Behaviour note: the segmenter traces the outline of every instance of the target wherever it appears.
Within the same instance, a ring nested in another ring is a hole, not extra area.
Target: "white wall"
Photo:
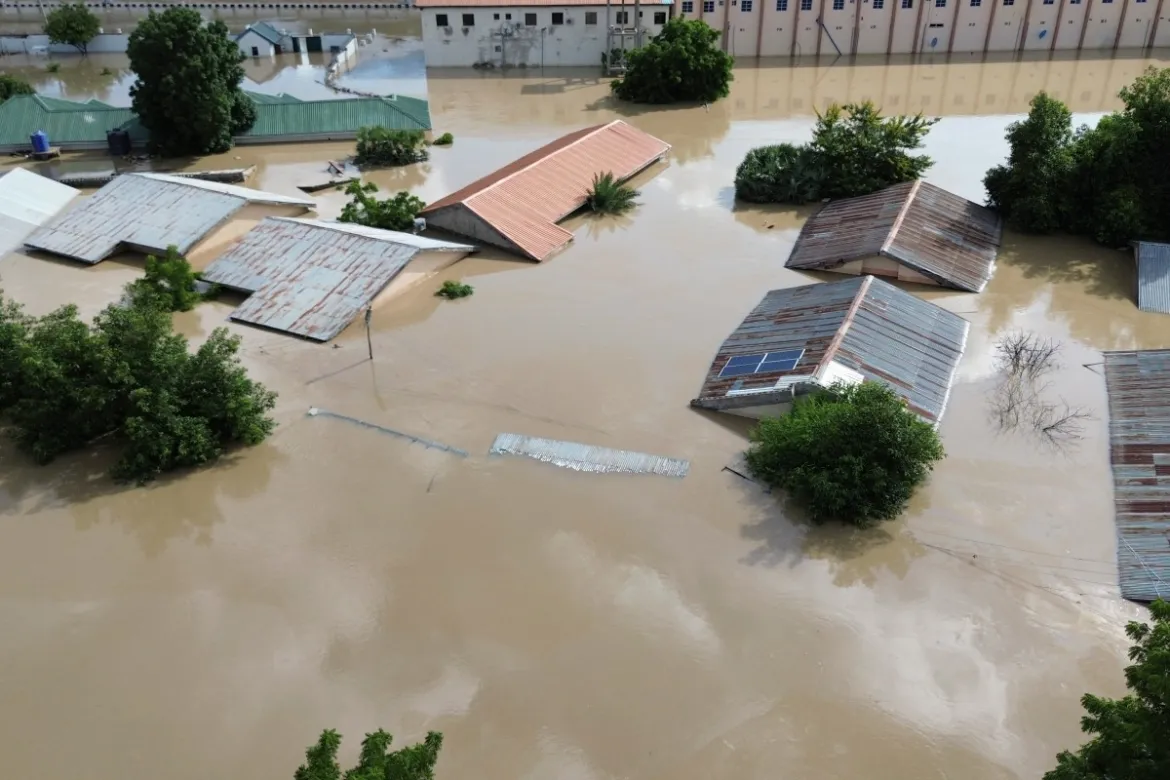
[[[495,7],[422,8],[422,28],[426,64],[430,67],[466,67],[489,62],[497,67],[540,67],[542,63],[546,66],[600,66],[606,43],[606,5],[595,6]],[[663,23],[669,16],[669,6],[644,4],[640,7],[646,36],[657,34],[663,25],[654,23],[656,13]],[[554,14],[562,14],[563,24],[553,25]],[[596,24],[586,24],[587,14],[595,14]],[[632,4],[627,4],[631,26],[634,22]],[[533,13],[536,17],[534,26],[527,23]],[[470,14],[472,19],[464,20],[464,14]]]
[[[25,36],[0,36],[0,53],[10,54],[23,53],[29,53],[36,49],[47,49],[50,53],[75,54],[79,51],[71,46],[63,44],[50,44],[48,36],[41,34],[34,34]],[[107,33],[98,35],[88,44],[88,53],[124,53],[127,49],[129,34],[122,34]]]
[[[270,57],[275,55],[275,46],[266,39],[253,31],[248,30],[238,38],[237,43],[241,52],[248,57]]]

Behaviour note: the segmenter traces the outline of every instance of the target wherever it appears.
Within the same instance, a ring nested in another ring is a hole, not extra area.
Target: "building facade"
[[[609,5],[594,2],[567,5],[542,2],[517,5],[467,4],[475,0],[419,0],[417,5],[421,10],[425,58],[428,67],[495,67],[600,66],[611,26],[629,30],[640,26],[644,38],[657,34],[672,14],[670,2],[642,3],[636,8],[633,3]],[[634,47],[631,34],[627,39],[626,48]],[[622,46],[616,39],[611,45],[616,48]]]

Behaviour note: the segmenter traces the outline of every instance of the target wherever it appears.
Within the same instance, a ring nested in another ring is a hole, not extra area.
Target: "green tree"
[[[832,105],[818,118],[811,143],[798,147],[789,143],[752,149],[737,169],[735,183],[737,198],[751,202],[779,202],[800,204],[824,199],[865,195],[892,185],[920,178],[933,163],[929,156],[910,154],[922,146],[924,138],[937,119],[926,119],[923,115],[883,117],[874,105],[868,101],[860,104]]]
[[[100,20],[82,1],[74,4],[64,4],[49,12],[45,20],[44,31],[52,43],[68,45],[78,49],[83,55],[87,54],[88,43],[100,32]]]
[[[358,165],[367,167],[408,165],[428,159],[428,154],[425,147],[425,133],[417,130],[393,130],[380,126],[369,126],[358,128],[355,161]]]
[[[133,305],[139,306],[148,305],[170,312],[191,310],[203,297],[196,290],[197,276],[186,259],[179,254],[177,247],[172,245],[168,247],[162,258],[151,255],[147,257],[144,276],[127,285],[127,293]]]
[[[226,152],[232,145],[233,137],[249,129],[256,120],[255,106],[239,87],[245,74],[240,63],[245,59],[220,20],[205,24],[196,10],[174,7],[160,13],[151,12],[130,35],[128,50],[131,68],[137,75],[137,81],[131,88],[132,105],[142,124],[150,131],[152,144],[166,156],[202,155]]]
[[[690,20],[676,17],[668,22],[646,45],[627,52],[625,74],[611,83],[612,92],[620,99],[636,103],[667,104],[681,102],[712,102],[729,95],[734,59],[717,45],[721,34],[701,20]]]
[[[624,185],[615,179],[614,174],[610,172],[595,174],[585,202],[586,207],[595,213],[602,214],[622,214],[636,207],[636,199],[639,193],[631,187]]]
[[[1164,780],[1170,777],[1170,602],[1158,600],[1149,605],[1154,624],[1130,622],[1125,630],[1133,643],[1128,654],[1132,664],[1125,669],[1125,677],[1130,694],[1120,699],[1110,699],[1087,694],[1081,700],[1086,713],[1082,720],[1082,730],[1092,738],[1074,753],[1066,751],[1058,755],[1056,768],[1045,774],[1044,780]]]
[[[382,729],[367,735],[363,741],[357,765],[343,773],[337,760],[337,753],[341,743],[341,736],[334,730],[324,730],[317,743],[306,750],[306,762],[297,769],[293,780],[434,780],[434,769],[443,741],[442,733],[429,732],[422,743],[389,751],[393,737]]]
[[[866,382],[853,386],[836,385],[829,391],[799,398],[790,413],[780,417],[762,419],[752,434],[752,443],[746,455],[749,469],[766,484],[782,489],[806,509],[813,522],[837,519],[865,528],[900,515],[917,486],[926,479],[935,462],[945,456],[935,429],[910,412],[903,401],[882,383]]]
[[[33,87],[27,82],[10,74],[0,73],[0,105],[12,97],[18,95],[31,95],[36,93]]]
[[[25,355],[30,328],[36,320],[24,312],[22,307],[16,302],[5,300],[0,290],[0,417],[19,398],[21,375],[21,368]]]
[[[351,196],[351,200],[343,208],[339,221],[395,231],[411,231],[418,213],[426,206],[425,202],[405,191],[400,191],[390,198],[379,200],[375,195],[379,190],[373,182],[363,184],[357,181],[351,181],[347,186],[345,192]]]

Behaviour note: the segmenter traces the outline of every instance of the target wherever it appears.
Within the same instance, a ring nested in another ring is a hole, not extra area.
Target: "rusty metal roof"
[[[460,234],[469,235],[541,262],[572,239],[572,233],[555,224],[583,206],[595,174],[612,173],[619,180],[628,179],[664,156],[671,146],[619,119],[609,123],[579,130],[542,147],[495,172],[429,205],[422,213],[431,224]]]
[[[1170,314],[1170,243],[1137,242],[1134,249],[1137,263],[1137,302],[1139,310]]]
[[[843,374],[855,372],[863,379],[882,382],[907,401],[908,407],[924,420],[936,425],[944,413],[953,376],[965,347],[968,325],[964,319],[872,276],[771,291],[719,348],[694,406],[719,410],[761,406],[787,401],[796,385],[826,386]],[[803,350],[803,354],[793,369],[726,377],[719,376],[734,356]]]
[[[1122,596],[1130,600],[1148,602],[1158,598],[1170,598],[1170,350],[1105,352],[1104,363],[1109,409],[1109,427],[1114,491],[1119,581]]]
[[[203,280],[252,294],[230,315],[231,319],[325,342],[339,333],[422,251],[473,252],[473,246],[433,240],[414,235],[342,223],[293,218],[269,217],[259,223],[205,270]]]
[[[831,269],[851,261],[879,255],[892,259],[944,286],[971,292],[980,292],[990,279],[1002,233],[1002,222],[995,212],[921,180],[895,185],[868,195],[834,201],[824,206],[806,223],[786,264],[789,268],[812,269]]]
[[[25,240],[26,246],[92,264],[99,262],[124,247],[149,252],[163,252],[173,244],[183,254],[244,206],[251,204],[315,206],[313,201],[226,184],[161,174],[135,173],[119,176],[73,208],[57,216]]]

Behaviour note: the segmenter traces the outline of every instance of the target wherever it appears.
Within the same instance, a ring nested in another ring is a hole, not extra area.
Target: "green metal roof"
[[[244,31],[237,35],[235,40],[239,40],[250,31],[255,33],[269,42],[274,45],[279,45],[284,36],[275,28],[271,25],[265,22],[256,22],[247,26]]]
[[[287,93],[279,93],[272,95],[244,90],[244,94],[253,100],[257,105],[266,104],[293,103],[303,102],[300,99]]]
[[[137,122],[132,109],[110,107],[103,104],[93,105],[33,95],[12,97],[0,106],[0,145],[29,144],[30,135],[38,130],[43,130],[53,145],[105,142],[106,132]]]
[[[426,101],[410,98],[397,97],[312,101],[289,103],[257,104],[257,123],[243,137],[266,137],[295,136],[353,132],[364,126],[378,125],[391,129],[430,130],[429,110]]]

